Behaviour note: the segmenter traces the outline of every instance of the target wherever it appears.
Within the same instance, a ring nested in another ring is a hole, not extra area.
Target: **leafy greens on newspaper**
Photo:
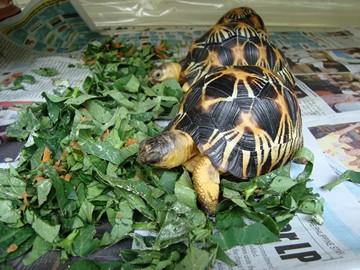
[[[180,85],[173,79],[154,85],[149,85],[147,75],[159,58],[171,57],[173,49],[165,40],[158,46],[144,44],[140,49],[127,42],[120,42],[113,38],[103,42],[97,41],[90,43],[83,55],[85,63],[92,70],[92,75],[84,80],[82,89],[67,87],[62,95],[42,94],[47,102],[26,106],[20,111],[18,121],[7,129],[8,135],[24,142],[18,167],[0,171],[0,264],[24,254],[23,265],[29,265],[51,250],[60,250],[62,262],[73,256],[85,257],[100,248],[110,246],[126,238],[131,238],[137,243],[137,249],[119,249],[119,258],[106,265],[107,269],[122,267],[126,269],[152,268],[161,269],[205,269],[220,260],[230,265],[235,264],[224,252],[237,245],[260,244],[277,241],[279,233],[290,221],[297,212],[307,213],[320,223],[324,201],[307,186],[313,165],[313,154],[305,148],[297,152],[297,158],[306,161],[301,173],[294,178],[289,177],[291,164],[265,175],[246,182],[233,182],[223,177],[221,184],[223,198],[214,219],[209,218],[197,207],[196,196],[189,174],[180,168],[169,170],[158,169],[141,165],[135,160],[139,142],[162,131],[154,120],[168,120],[175,116],[182,93]],[[80,267],[101,266],[101,262],[80,259],[74,265]],[[104,223],[109,223],[111,230],[101,233],[96,227]],[[149,231],[149,235],[138,234],[139,229]]]

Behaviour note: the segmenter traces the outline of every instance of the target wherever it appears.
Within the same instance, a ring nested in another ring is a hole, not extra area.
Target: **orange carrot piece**
[[[92,120],[87,117],[80,117],[80,121],[83,122],[85,122],[90,120]]]
[[[58,173],[63,172],[67,171],[65,170],[65,166],[60,166],[54,165],[52,166]]]
[[[44,180],[46,179],[42,176],[37,174],[37,175],[34,176],[33,181],[39,182],[43,180]]]
[[[103,141],[107,140],[106,139],[110,134],[110,132],[108,128],[104,133],[101,139]]]
[[[138,141],[135,139],[130,138],[126,140],[128,141],[125,142],[125,147],[127,147],[131,145],[136,144]]]
[[[131,47],[129,51],[129,55],[132,56],[134,53],[134,47]]]
[[[72,174],[68,173],[65,175],[61,175],[60,178],[68,182],[71,180],[71,175]]]
[[[14,243],[10,245],[7,249],[7,253],[11,253],[17,250],[18,248],[17,244]]]
[[[80,146],[77,141],[73,141],[70,143],[70,147],[74,148],[75,149],[80,149]]]
[[[64,176],[64,180],[68,182],[71,180],[71,175],[72,174],[68,173]]]
[[[51,152],[46,146],[43,153],[42,162],[46,163],[44,162],[50,162],[51,158]]]
[[[113,41],[112,46],[113,48],[118,49],[124,46],[119,42],[117,41]]]
[[[157,52],[161,52],[165,50],[165,44],[164,43],[160,43],[160,44],[154,47],[154,50]]]
[[[28,196],[27,192],[25,190],[23,194],[23,198],[24,206],[27,207],[30,205],[30,204],[27,198]]]
[[[56,167],[57,166],[61,166],[60,165],[63,160],[65,160],[66,156],[67,156],[68,152],[65,148],[62,153],[57,162],[55,162]]]

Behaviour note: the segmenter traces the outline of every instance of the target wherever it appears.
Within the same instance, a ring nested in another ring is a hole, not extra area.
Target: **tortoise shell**
[[[256,29],[260,29],[261,30],[266,31],[264,23],[262,19],[252,8],[246,7],[238,7],[240,8],[235,8],[230,10],[223,15],[216,24],[221,24],[233,22],[244,22],[250,26]]]
[[[265,31],[253,27],[243,21],[218,24],[214,26],[192,44],[186,57],[180,61],[182,82],[186,83],[190,86],[201,77],[205,74],[220,66],[247,65],[254,65],[264,67],[278,74],[283,80],[286,86],[293,88],[295,83],[293,76],[289,69],[289,67],[283,52],[274,45],[269,39]]]
[[[269,70],[258,66],[234,66],[232,67],[220,67],[205,75],[195,82],[184,97],[177,115],[167,126],[166,130],[180,130],[189,134],[195,142],[200,153],[209,157],[214,166],[222,172],[227,172],[240,179],[246,179],[266,173],[285,164],[303,144],[301,128],[301,119],[300,110],[296,96],[284,83],[278,76]]]

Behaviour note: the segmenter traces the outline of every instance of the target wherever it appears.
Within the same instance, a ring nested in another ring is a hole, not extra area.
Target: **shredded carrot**
[[[104,133],[101,139],[103,141],[107,140],[106,139],[110,134],[110,132],[108,128]]]
[[[28,195],[26,191],[24,191],[23,196],[23,198],[24,206],[27,207],[30,205],[28,199],[27,200]]]
[[[66,149],[64,149],[60,157],[59,158],[58,162],[62,162],[61,161],[65,160],[66,156],[67,156],[68,152]]]
[[[169,56],[165,53],[156,53],[157,58],[162,59],[167,59]]]
[[[50,162],[51,158],[51,152],[46,146],[43,153],[42,163],[43,162]]]
[[[165,44],[164,43],[160,43],[160,44],[154,47],[154,50],[157,52],[163,52],[165,49]]]
[[[125,143],[125,147],[127,147],[131,145],[136,144],[138,141],[135,139],[129,138]]]
[[[61,174],[60,178],[68,182],[69,182],[71,178],[71,174],[70,173],[66,173],[68,174],[62,175]]]
[[[7,253],[11,253],[17,250],[18,249],[18,245],[14,243],[10,245],[7,249]]]
[[[90,119],[86,117],[80,117],[80,121],[83,122],[91,120]]]
[[[53,167],[59,167],[61,163],[61,160],[60,159],[58,160],[54,163]]]
[[[97,60],[97,58],[95,57],[91,59],[87,59],[83,57],[82,56],[82,61],[87,64],[90,65],[94,64]]]
[[[37,175],[34,176],[33,181],[39,182],[45,179],[46,178],[42,176],[37,174]]]
[[[75,149],[80,149],[80,146],[77,141],[73,141],[70,143],[70,147],[74,148]]]
[[[54,165],[52,166],[58,173],[63,172],[67,171],[65,170],[65,166],[60,166]]]
[[[71,180],[71,175],[72,174],[68,173],[64,176],[64,180],[68,182]]]
[[[134,47],[131,47],[129,51],[129,55],[132,56],[134,53]]]
[[[112,44],[113,48],[118,49],[124,46],[120,43],[121,42],[115,41],[114,40]]]
[[[155,53],[158,58],[168,58],[168,55],[166,53],[166,45],[164,43],[160,43],[160,44],[154,47],[154,49]]]

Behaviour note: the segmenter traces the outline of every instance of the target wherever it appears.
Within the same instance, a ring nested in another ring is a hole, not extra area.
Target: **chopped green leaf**
[[[51,243],[55,241],[55,240],[58,236],[60,229],[60,225],[52,225],[46,222],[39,217],[35,217],[35,219],[33,223],[32,222],[32,227],[37,234],[42,237],[46,241]]]
[[[133,74],[121,78],[114,82],[114,88],[120,91],[126,91],[134,93],[139,91],[140,83],[139,81]]]
[[[356,172],[351,170],[347,170],[339,176],[333,181],[321,187],[326,189],[329,191],[330,191],[335,187],[341,183],[345,181],[351,181],[355,183],[360,184],[360,172]]]
[[[20,209],[17,209],[10,200],[1,200],[0,198],[0,222],[9,223],[7,224],[12,224],[20,222],[21,214]]]
[[[191,183],[191,179],[188,173],[185,170],[179,179],[175,184],[175,188],[174,192],[176,197],[179,201],[194,209],[198,209],[197,206],[197,199],[196,194],[193,188]]]
[[[118,149],[113,147],[110,143],[99,141],[94,141],[90,139],[84,139],[80,136],[79,142],[84,152],[91,154],[100,158],[111,162],[117,165],[119,165],[125,161],[128,158],[136,154],[138,150],[138,145],[134,144],[124,148]]]
[[[43,238],[38,236],[38,237],[35,238],[32,248],[31,252],[24,258],[23,263],[26,266],[31,264],[38,259],[47,253],[52,247],[51,243],[48,242],[43,239]]]
[[[93,238],[95,234],[96,230],[94,225],[85,225],[85,226],[79,229],[79,233],[76,236],[73,243],[73,251],[79,256],[86,256],[95,250],[99,247],[100,241],[99,239]]]
[[[216,233],[211,237],[212,241],[220,246],[224,250],[228,250],[235,246],[241,245],[254,244],[261,244],[273,242],[278,241],[278,237],[271,232],[267,227],[260,223],[255,223],[242,228],[230,228],[224,231]]]
[[[24,89],[23,85],[22,84],[24,83],[34,85],[36,81],[34,77],[30,75],[22,74],[21,74],[14,80],[13,85],[14,86],[10,87],[10,90]]]
[[[189,252],[180,263],[175,268],[175,270],[181,270],[179,269],[190,270],[206,269],[209,267],[209,263],[208,259],[209,257],[209,253],[196,247],[192,245],[191,245],[189,249]]]
[[[26,184],[24,180],[23,180],[17,175],[11,174],[10,170],[0,169],[0,199],[10,200],[15,199],[20,199],[22,198],[25,191]]]
[[[38,75],[46,77],[52,77],[58,74],[58,71],[54,68],[44,67],[43,67],[36,69],[32,69],[32,72]]]
[[[279,193],[283,193],[285,192],[295,185],[296,185],[296,182],[292,179],[288,177],[278,176],[274,178],[269,187],[269,190],[272,191]]]
[[[45,179],[41,181],[36,185],[38,197],[38,203],[40,207],[47,199],[47,195],[48,196],[52,187],[52,183],[51,183],[50,179]]]

